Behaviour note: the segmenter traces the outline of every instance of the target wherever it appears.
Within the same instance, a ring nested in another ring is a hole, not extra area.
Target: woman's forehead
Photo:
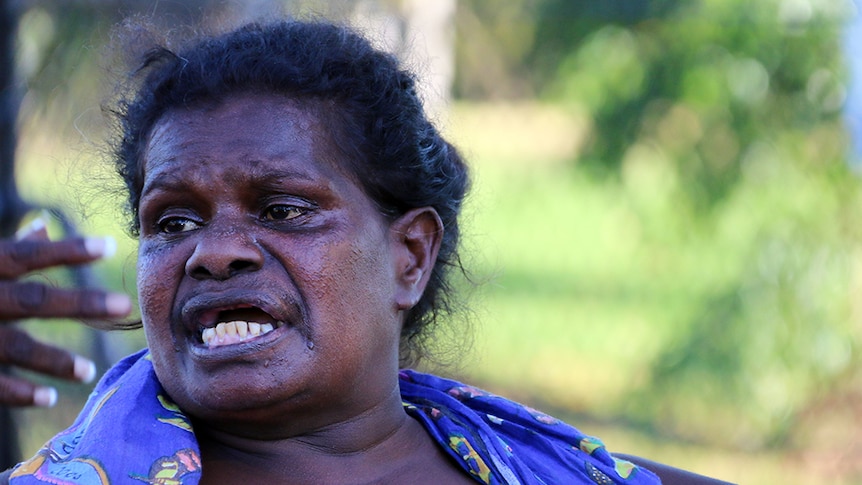
[[[239,135],[251,128],[252,123],[263,120],[265,124],[256,126],[258,130],[269,127],[273,130],[282,129],[287,126],[298,132],[314,133],[318,135],[327,133],[328,129],[321,117],[321,108],[317,102],[277,94],[240,92],[219,98],[198,101],[188,105],[173,107],[166,110],[154,124],[153,131],[166,124],[172,124],[176,126],[187,126],[193,129],[205,129],[210,125],[215,127],[222,126],[240,125],[244,128],[233,133]]]
[[[154,125],[145,148],[142,159],[148,172],[162,163],[178,161],[179,157],[189,157],[185,161],[202,162],[216,160],[222,157],[238,157],[252,164],[275,159],[312,159],[342,166],[331,132],[331,124],[323,122],[318,115],[319,111],[307,103],[282,96],[272,95],[246,94],[229,97],[216,104],[199,105],[187,108],[173,109],[165,113]]]
[[[244,94],[227,98],[220,102],[169,111],[156,122],[142,158],[141,181],[144,195],[158,186],[174,186],[192,183],[211,183],[221,179],[241,182],[271,180],[278,178],[313,179],[321,183],[340,179],[362,188],[362,184],[344,152],[339,149],[331,131],[331,124],[319,116],[320,110],[312,103],[277,95]]]

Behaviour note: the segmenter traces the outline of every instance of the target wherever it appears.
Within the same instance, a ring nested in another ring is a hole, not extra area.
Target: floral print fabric
[[[166,485],[197,484],[200,478],[200,455],[190,421],[169,399],[156,378],[148,353],[144,350],[122,360],[105,374],[93,392],[73,425],[50,440],[33,458],[18,465],[10,476],[10,484],[97,485],[139,483]]]
[[[530,408],[453,381],[405,369],[399,376],[405,410],[424,425],[429,434],[480,484],[651,484],[660,482],[655,475],[628,462],[613,458],[600,442],[553,418]],[[121,361],[102,378],[73,425],[50,440],[33,458],[18,465],[10,476],[10,484],[101,485],[124,483],[141,483],[159,485],[195,485],[202,475],[200,453],[190,421],[167,396],[156,378],[147,350],[143,350]]]
[[[659,479],[653,473],[624,460],[613,457],[599,439],[585,435],[557,419],[531,408],[458,382],[427,374],[406,370],[400,373],[402,399],[409,414],[420,420],[434,439],[446,447],[448,451],[477,482],[490,485],[503,484],[509,485],[558,484],[659,484]]]

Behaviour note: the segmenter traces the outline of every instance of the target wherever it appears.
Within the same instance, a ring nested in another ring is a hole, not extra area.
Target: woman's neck
[[[263,483],[267,481],[275,483],[333,483],[344,482],[345,478],[355,479],[357,483],[380,481],[381,475],[403,467],[409,467],[414,454],[423,449],[427,436],[419,423],[409,417],[403,409],[397,389],[395,394],[357,416],[284,437],[260,439],[249,433],[226,432],[203,423],[195,423],[196,434],[201,450],[204,483]],[[295,430],[296,426],[281,428]]]

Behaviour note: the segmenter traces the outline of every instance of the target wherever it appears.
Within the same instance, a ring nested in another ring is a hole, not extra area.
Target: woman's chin
[[[313,383],[307,382],[313,375],[309,370],[312,366],[314,350],[307,345],[303,336],[293,327],[283,327],[255,338],[237,342],[211,345],[190,339],[178,349],[170,348],[163,352],[151,348],[154,367],[161,383],[175,402],[187,413],[197,418],[212,419],[232,415],[239,419],[257,419],[258,412],[279,404],[283,406]]]
[[[182,389],[169,392],[172,396],[178,395],[175,401],[184,412],[195,420],[215,424],[221,423],[218,427],[230,426],[239,428],[271,426],[284,418],[285,414],[291,412],[291,408],[301,407],[302,392],[297,389],[293,391],[290,386],[296,383],[267,381],[261,376],[253,377],[245,375],[240,375],[235,379],[209,382],[207,388]]]

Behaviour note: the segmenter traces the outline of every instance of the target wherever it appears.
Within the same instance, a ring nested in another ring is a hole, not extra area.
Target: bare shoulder
[[[636,456],[623,454],[614,453],[614,456],[626,460],[651,471],[660,477],[663,485],[732,485],[731,483],[711,478],[673,467]]]

